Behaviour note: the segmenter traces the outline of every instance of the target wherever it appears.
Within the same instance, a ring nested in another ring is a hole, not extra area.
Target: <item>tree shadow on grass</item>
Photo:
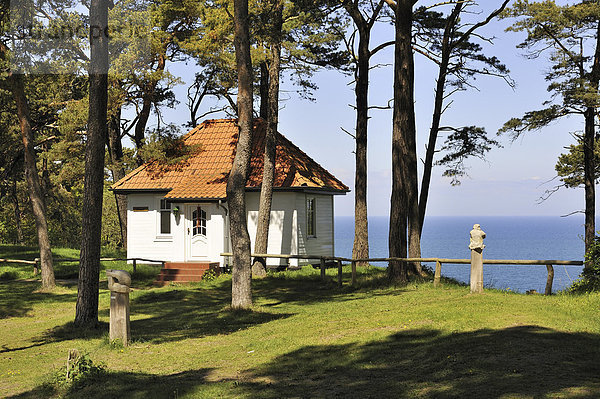
[[[351,276],[350,270],[344,272],[344,285],[340,288],[337,283],[337,278],[327,274],[325,281],[321,280],[320,274],[296,274],[291,273],[272,276],[252,282],[253,294],[259,301],[268,302],[263,306],[271,306],[281,303],[311,304],[322,302],[339,302],[352,301],[356,299],[352,294],[356,292],[367,293],[367,295],[397,295],[406,291],[406,286],[396,286],[390,283],[385,273],[374,273],[368,269],[362,273],[360,273],[355,286],[350,286]],[[382,288],[385,292],[379,292]]]
[[[221,289],[187,289],[148,292],[142,294],[131,301],[131,314],[138,316],[131,321],[131,332],[133,341],[143,341],[155,343],[160,343],[219,334],[226,334],[245,329],[252,326],[291,316],[290,314],[272,312],[233,310],[229,308],[230,296]]]
[[[64,293],[42,292],[36,292],[40,287],[39,282],[32,281],[12,280],[14,281],[0,282],[0,319],[12,317],[21,317],[25,316],[32,310],[33,304],[41,302],[53,303],[64,302],[75,302],[76,298],[76,293]]]
[[[212,369],[198,369],[167,375],[157,375],[141,373],[109,371],[104,372],[97,376],[82,379],[66,390],[62,390],[53,385],[45,384],[35,388],[33,390],[9,397],[15,399],[32,399],[54,397],[58,396],[69,399],[88,398],[102,399],[107,398],[127,398],[131,397],[148,399],[157,398],[178,398],[198,389],[207,388],[206,377]],[[208,391],[208,395],[202,395],[202,397],[212,397]]]
[[[0,349],[0,353],[13,352],[24,350],[45,345],[51,343],[79,339],[88,339],[99,338],[108,333],[109,325],[105,322],[99,322],[97,326],[93,328],[83,328],[75,327],[73,322],[68,322],[68,323],[47,330],[40,336],[31,340],[31,344],[18,347],[7,347],[6,345],[2,345],[2,349]]]
[[[421,397],[428,398],[458,398],[543,397],[550,396],[586,398],[599,398],[600,392],[600,334],[566,333],[535,326],[522,326],[498,330],[481,330],[465,333],[446,335],[434,330],[409,330],[390,335],[387,339],[365,344],[307,346],[279,357],[272,362],[251,372],[247,381],[240,386],[241,390],[253,397],[268,398],[292,397],[387,398]]]

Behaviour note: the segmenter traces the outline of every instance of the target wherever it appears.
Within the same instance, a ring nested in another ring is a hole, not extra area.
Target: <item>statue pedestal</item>
[[[110,341],[121,340],[124,346],[128,345],[130,341],[130,313],[129,294],[131,282],[131,277],[128,272],[121,270],[106,270],[108,282],[108,287],[110,291],[110,318],[109,337]]]
[[[129,293],[111,292],[110,301],[110,324],[109,337],[110,341],[117,340],[121,340],[124,346],[127,346],[130,340],[130,322],[129,299]]]
[[[483,264],[482,249],[471,249],[471,262],[470,285],[470,293],[483,293]]]

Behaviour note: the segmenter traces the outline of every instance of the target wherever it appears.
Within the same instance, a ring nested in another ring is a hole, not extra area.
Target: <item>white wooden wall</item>
[[[310,194],[295,192],[274,192],[269,233],[268,254],[305,254],[329,256],[334,254],[333,196],[325,194]],[[190,223],[186,220],[185,206],[192,204],[171,204],[180,207],[181,211],[177,219],[171,211],[171,235],[161,235],[159,231],[160,221],[160,204],[161,194],[129,194],[128,199],[128,219],[127,256],[140,258],[184,262],[188,253],[187,232]],[[231,250],[227,225],[226,209],[214,202],[210,203],[198,203],[212,214],[207,221],[208,259],[223,264],[224,260],[219,254]],[[254,251],[260,192],[250,192],[246,194],[248,218],[248,228],[251,240],[251,250]],[[307,237],[306,201],[308,197],[315,197],[316,233],[314,237]],[[287,260],[269,259],[268,265],[287,265]],[[134,212],[133,207],[149,207],[147,212]],[[306,261],[290,260],[290,266],[309,263]]]
[[[160,200],[164,196],[160,194],[129,194],[128,199],[128,222],[127,255],[129,259],[134,257],[157,260],[184,262],[188,253],[187,230],[189,223],[186,219],[185,207],[189,204],[178,203],[170,205],[172,209],[176,205],[182,210],[177,218],[171,211],[171,234],[167,235],[160,234]],[[208,255],[209,261],[223,262],[219,254],[226,250],[226,242],[228,238],[224,233],[225,225],[225,210],[214,203],[197,203],[209,212],[210,216],[207,221]],[[148,212],[133,212],[134,207],[148,207]]]
[[[334,256],[334,228],[333,217],[334,211],[332,195],[324,194],[296,193],[296,209],[298,209],[298,254],[304,254],[330,256]],[[306,204],[307,198],[315,198],[315,205],[316,233],[314,237],[308,237],[306,231],[307,227]],[[300,263],[310,263],[306,261]],[[309,261],[314,263],[316,261]]]

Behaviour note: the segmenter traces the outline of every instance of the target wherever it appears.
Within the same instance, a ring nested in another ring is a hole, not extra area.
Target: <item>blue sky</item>
[[[499,138],[505,148],[491,150],[486,161],[476,159],[469,162],[469,175],[460,186],[452,187],[447,179],[441,176],[441,169],[434,169],[427,215],[483,215],[496,216],[537,215],[561,216],[583,208],[583,189],[562,189],[540,204],[538,200],[555,182],[546,183],[555,176],[554,168],[558,155],[574,140],[569,133],[582,129],[582,118],[571,117],[537,132],[528,133],[513,143],[506,137]],[[340,126],[352,132],[355,124],[355,113],[348,105],[354,103],[352,79],[335,71],[321,71],[314,76],[319,89],[314,94],[316,102],[301,100],[285,76],[282,83],[283,88],[279,131],[353,189],[354,171],[353,139],[342,131]],[[511,117],[522,115],[526,111],[541,108],[542,102],[549,99],[543,75],[548,66],[544,59],[530,60],[525,58],[521,50],[516,47],[523,35],[503,32],[509,21],[496,21],[482,32],[495,37],[494,46],[487,46],[489,54],[495,55],[508,66],[517,85],[514,90],[501,80],[487,77],[478,78],[476,82],[479,91],[472,90],[455,94],[453,106],[444,114],[442,125],[482,125],[492,136]],[[388,215],[390,206],[391,168],[391,111],[372,110],[370,115],[368,153],[369,180],[368,189],[369,214],[375,216]],[[415,58],[415,100],[417,123],[417,146],[419,157],[423,157],[431,118],[436,71],[432,63],[417,54]],[[372,105],[385,105],[392,96],[392,68],[388,67],[372,71],[370,90],[370,100]],[[184,123],[188,115],[185,105],[186,88],[182,86],[175,91],[181,103],[176,110],[165,112],[165,119],[171,122]],[[336,215],[353,215],[353,192],[336,198]],[[374,35],[373,45],[389,40],[394,32],[382,26]],[[172,71],[189,82],[193,77],[193,69],[173,67]],[[375,62],[392,64],[392,48],[378,55]]]

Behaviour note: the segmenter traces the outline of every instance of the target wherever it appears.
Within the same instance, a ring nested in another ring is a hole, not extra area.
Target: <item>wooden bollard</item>
[[[321,278],[324,282],[326,278],[326,268],[325,259],[321,257],[320,262],[320,266]]]
[[[120,340],[124,346],[128,345],[131,339],[130,324],[130,309],[129,296],[131,281],[131,277],[128,272],[121,270],[109,270],[105,270],[108,282],[108,287],[110,291],[110,313],[109,336],[110,341]]]
[[[440,261],[438,259],[436,262],[436,265],[434,277],[434,287],[438,287],[440,285],[441,281],[441,269],[442,265]]]
[[[546,265],[548,274],[547,279],[545,290],[545,295],[551,295],[552,293],[552,287],[553,283],[554,273],[553,265]]]
[[[133,261],[133,270],[134,274],[136,272],[137,264],[137,259],[134,258]]]
[[[338,286],[341,287],[342,287],[342,262],[339,260],[337,260],[338,274]]]
[[[356,262],[354,261],[351,262],[352,276],[352,285],[355,286],[356,284]]]

